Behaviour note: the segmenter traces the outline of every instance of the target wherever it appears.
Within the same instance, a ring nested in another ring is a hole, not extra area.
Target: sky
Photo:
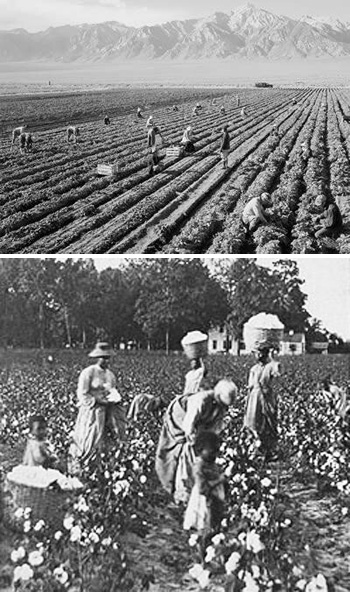
[[[51,26],[57,26],[67,24],[96,23],[114,20],[132,26],[159,24],[170,20],[205,17],[217,11],[229,12],[247,3],[239,0],[217,0],[213,2],[209,0],[177,0],[173,2],[166,0],[0,0],[0,29],[24,28],[31,32],[43,30]],[[327,0],[287,0],[282,3],[278,0],[258,0],[252,3],[259,7],[275,13],[297,18],[303,15],[322,16],[329,16],[350,22],[350,3],[343,0],[335,0],[331,3]]]
[[[301,289],[309,296],[306,307],[312,317],[321,320],[326,329],[339,335],[344,339],[350,340],[350,257],[317,257],[296,257],[301,277],[305,282]],[[96,266],[99,270],[120,265],[120,259],[105,257],[93,257]],[[259,264],[271,267],[273,261],[280,259],[282,257],[260,257]]]

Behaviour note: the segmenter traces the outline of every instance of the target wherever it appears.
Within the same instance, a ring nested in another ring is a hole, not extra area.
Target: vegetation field
[[[240,358],[216,355],[208,359],[208,380],[212,385],[222,376],[233,378],[239,387],[239,395],[230,413],[218,460],[227,479],[226,509],[220,532],[207,548],[204,565],[192,570],[195,559],[193,540],[182,529],[182,510],[169,504],[170,500],[160,487],[154,472],[154,454],[162,419],[162,413],[144,414],[128,425],[126,441],[122,446],[109,441],[98,464],[91,466],[84,491],[68,506],[64,524],[56,530],[47,530],[44,524],[18,518],[17,533],[0,524],[0,587],[9,591],[15,567],[17,576],[16,589],[26,591],[87,592],[134,591],[149,590],[156,592],[209,590],[213,592],[260,591],[344,592],[350,588],[348,561],[350,524],[349,437],[349,425],[341,421],[332,403],[318,388],[319,380],[330,373],[341,387],[349,386],[349,359],[345,356],[294,356],[282,358],[282,375],[276,384],[279,400],[279,461],[267,463],[252,457],[248,439],[241,433],[247,378],[253,359],[247,356]],[[75,389],[79,372],[86,364],[86,353],[74,351],[3,351],[0,373],[1,401],[0,464],[2,476],[20,460],[25,442],[28,417],[35,412],[42,412],[49,420],[50,437],[61,459],[66,458],[70,433],[77,413]],[[136,394],[149,393],[170,399],[182,390],[187,364],[181,355],[118,353],[112,364],[125,409]],[[50,352],[54,362],[47,361]]]
[[[70,96],[2,97],[1,172],[1,190],[0,252],[5,253],[333,253],[349,253],[350,190],[349,137],[350,128],[343,116],[348,115],[350,95],[346,89],[234,89],[130,89],[97,93],[74,93]],[[251,240],[247,241],[240,219],[245,203],[265,191],[272,193],[271,225],[257,230]],[[139,104],[145,108],[145,117],[152,113],[165,138],[160,171],[152,178],[148,176],[145,120],[136,120],[135,111]],[[323,212],[314,202],[319,195],[326,197],[326,206],[336,201],[343,215],[344,231],[338,239],[315,239],[315,216]],[[33,152],[21,155],[18,148],[11,149],[10,134],[12,127],[25,121],[33,128],[35,139]],[[165,147],[180,142],[185,126],[193,125],[197,152],[183,158],[165,158]],[[221,129],[226,122],[232,139],[228,170],[222,170],[219,152]],[[117,178],[97,177],[97,164],[117,162],[121,165]],[[77,145],[67,143],[65,133],[67,123],[79,123],[82,137]],[[247,110],[247,117],[243,118],[236,103],[237,93]],[[192,109],[198,100],[203,104],[201,116],[192,116]],[[111,126],[103,126],[103,115],[107,110],[112,119]],[[308,145],[308,158],[303,161],[301,143]],[[271,134],[274,123],[279,127],[280,137]],[[180,106],[179,113],[171,111],[173,102]],[[219,113],[223,104],[227,114]]]

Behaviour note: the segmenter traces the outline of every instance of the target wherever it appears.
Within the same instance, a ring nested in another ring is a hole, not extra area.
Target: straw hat
[[[88,356],[94,358],[107,357],[105,358],[110,357],[113,355],[113,351],[108,342],[98,342],[95,346],[94,350]]]

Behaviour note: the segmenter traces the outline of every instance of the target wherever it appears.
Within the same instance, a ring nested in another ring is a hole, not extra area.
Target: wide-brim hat
[[[94,358],[106,357],[111,357],[114,353],[109,343],[105,342],[98,342],[92,352],[88,354],[90,358],[91,357]]]

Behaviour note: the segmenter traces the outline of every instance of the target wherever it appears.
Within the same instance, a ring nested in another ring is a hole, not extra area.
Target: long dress
[[[219,467],[214,462],[209,462],[199,458],[194,465],[193,470],[194,483],[185,513],[183,526],[185,530],[195,529],[200,534],[205,535],[219,525],[222,517],[222,508],[225,497],[224,485],[220,478],[221,474]]]
[[[98,364],[94,364],[83,370],[79,376],[77,392],[79,409],[73,436],[73,442],[70,448],[70,457],[80,465],[90,459],[102,447],[107,418],[113,430],[122,432],[122,423],[123,409],[115,404],[100,404],[97,399],[116,387],[116,380],[114,374],[108,369],[101,368]],[[122,417],[118,423],[117,413]]]
[[[212,431],[218,434],[222,431],[226,408],[216,401],[214,397],[214,391],[204,391],[191,395],[182,395],[175,398],[170,404],[165,414],[156,454],[156,471],[160,481],[166,491],[173,495],[176,502],[188,502],[189,497],[194,483],[192,469],[196,459],[193,442],[193,437],[200,431]],[[191,441],[188,440],[191,435]]]
[[[192,370],[186,373],[185,380],[185,385],[183,394],[192,394],[198,392],[200,389],[201,384],[204,377],[205,372],[205,368],[202,366],[196,369]]]
[[[251,368],[249,378],[248,386],[249,392],[244,420],[244,427],[245,427],[260,437],[264,449],[268,450],[272,450],[275,446],[277,442],[277,398],[273,392],[272,387],[273,380],[278,374],[278,370],[274,362],[269,362],[265,364],[259,362]]]

